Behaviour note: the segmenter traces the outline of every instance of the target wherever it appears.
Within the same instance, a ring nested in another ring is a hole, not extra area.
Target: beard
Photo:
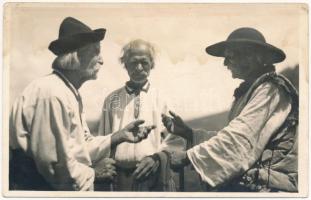
[[[90,63],[88,66],[80,71],[80,78],[86,81],[87,80],[93,80],[97,79],[97,75],[100,69],[100,65],[98,64],[96,64]]]

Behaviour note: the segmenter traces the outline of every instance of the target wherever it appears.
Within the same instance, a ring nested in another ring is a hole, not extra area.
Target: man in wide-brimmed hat
[[[206,48],[206,52],[211,55],[224,58],[224,64],[232,72],[232,77],[244,80],[234,93],[235,99],[229,115],[229,124],[217,133],[200,130],[194,130],[187,126],[179,116],[171,112],[172,118],[163,114],[163,122],[169,131],[187,139],[190,147],[186,152],[176,152],[172,154],[172,163],[183,166],[191,163],[209,188],[216,188],[220,191],[260,191],[267,192],[277,191],[298,192],[297,151],[298,97],[297,91],[286,78],[275,73],[274,64],[285,60],[285,55],[283,51],[276,47],[267,43],[263,35],[258,31],[252,28],[239,28],[231,33],[226,41],[217,43]]]
[[[83,104],[78,90],[84,82],[95,78],[103,62],[100,52],[100,41],[104,38],[105,29],[92,30],[86,25],[74,18],[70,17],[64,19],[60,26],[58,39],[50,43],[49,49],[57,56],[52,65],[53,73],[31,82],[14,103],[10,117],[10,148],[12,157],[10,161],[10,190],[93,190],[93,183],[95,178],[99,180],[110,180],[116,174],[114,165],[115,161],[109,158],[110,148],[124,142],[138,142],[145,138],[153,127],[138,127],[145,121],[141,120],[133,121],[120,130],[111,135],[94,137],[90,133],[83,114]]]

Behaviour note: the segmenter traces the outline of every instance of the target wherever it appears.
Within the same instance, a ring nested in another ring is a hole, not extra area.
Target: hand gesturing
[[[186,139],[191,139],[192,137],[192,129],[184,122],[182,118],[173,112],[169,110],[169,114],[172,116],[168,116],[164,114],[162,114],[162,122],[163,124],[170,133],[180,136]]]

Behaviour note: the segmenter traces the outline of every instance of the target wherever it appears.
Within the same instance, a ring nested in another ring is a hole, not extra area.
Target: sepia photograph
[[[306,197],[308,193],[308,157],[308,95],[309,65],[308,4],[298,3],[132,3],[77,2],[63,3],[40,2],[32,3],[21,2],[7,3],[3,4],[3,60],[2,195],[6,197]]]

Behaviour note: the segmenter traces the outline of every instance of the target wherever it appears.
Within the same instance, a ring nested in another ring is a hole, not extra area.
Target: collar
[[[81,101],[81,97],[79,92],[78,91],[66,77],[66,76],[56,69],[54,69],[53,72],[55,74],[59,77],[72,92],[78,101]]]
[[[247,82],[245,81],[241,83],[238,88],[235,89],[234,94],[235,99],[237,99],[244,95],[248,90],[251,86],[252,84],[251,82]]]
[[[131,83],[130,81],[127,81],[125,87],[125,88],[128,93],[129,94],[133,94],[137,95],[142,91],[146,93],[147,93],[150,87],[150,82],[148,81],[141,87],[139,87],[135,88]]]
[[[257,80],[265,74],[273,72],[275,72],[275,68],[274,65],[266,65],[268,66],[263,66],[263,68],[259,71],[253,73],[253,75],[258,78],[256,78],[251,81],[245,81],[240,84],[238,88],[235,89],[234,94],[235,99],[237,99],[244,95],[249,89],[253,84]]]

